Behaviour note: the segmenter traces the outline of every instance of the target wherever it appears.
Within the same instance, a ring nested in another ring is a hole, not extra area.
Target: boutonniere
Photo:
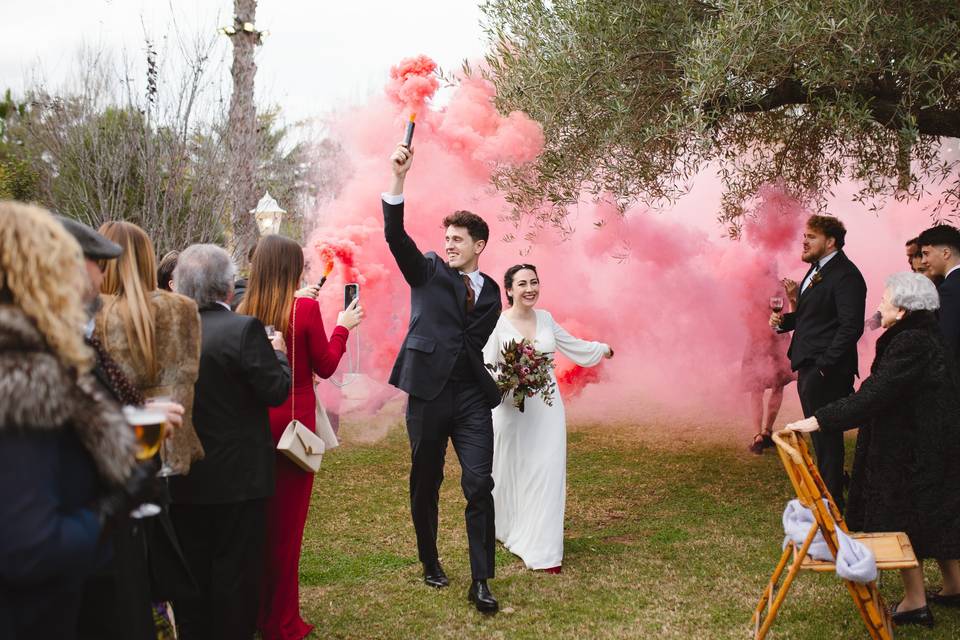
[[[821,282],[823,278],[822,274],[818,271],[814,273],[808,286],[811,287]]]

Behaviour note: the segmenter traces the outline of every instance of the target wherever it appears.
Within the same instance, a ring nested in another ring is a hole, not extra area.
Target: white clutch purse
[[[320,468],[325,447],[324,441],[295,418],[288,424],[277,445],[277,449],[304,471],[316,473]]]

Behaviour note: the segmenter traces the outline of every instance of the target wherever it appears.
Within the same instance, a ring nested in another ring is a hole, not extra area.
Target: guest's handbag
[[[304,471],[314,473],[319,470],[325,448],[324,441],[295,418],[295,334],[296,300],[294,300],[293,316],[291,326],[291,419],[278,442],[277,449]]]

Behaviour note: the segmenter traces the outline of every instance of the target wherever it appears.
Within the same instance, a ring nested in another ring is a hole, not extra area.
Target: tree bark
[[[254,99],[254,83],[256,71],[254,51],[260,40],[260,34],[255,28],[252,33],[243,30],[243,23],[255,24],[256,0],[234,0],[234,26],[237,32],[231,36],[233,44],[233,60],[231,70],[233,86],[229,111],[227,141],[231,165],[229,191],[231,195],[230,209],[232,236],[232,252],[238,264],[242,267],[246,266],[248,253],[258,240],[258,230],[253,216],[248,212],[256,206],[258,189],[256,182],[256,113]]]

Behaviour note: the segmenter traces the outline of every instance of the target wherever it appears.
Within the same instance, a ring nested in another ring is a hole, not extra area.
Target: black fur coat
[[[859,427],[846,518],[851,531],[906,531],[918,557],[947,559],[960,558],[960,402],[960,386],[956,370],[932,311],[912,312],[886,331],[877,343],[877,353],[869,375],[856,393],[820,409],[815,415],[824,432]]]

